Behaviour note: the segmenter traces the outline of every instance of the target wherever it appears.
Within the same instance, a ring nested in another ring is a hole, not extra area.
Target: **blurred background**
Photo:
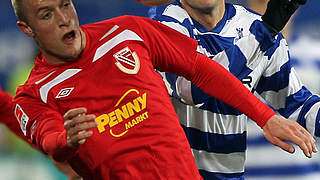
[[[286,153],[281,151],[275,147],[269,145],[264,139],[259,128],[255,124],[251,124],[249,128],[247,170],[247,179],[268,180],[288,179],[293,180],[294,178],[307,180],[320,179],[319,157],[308,160],[302,156],[302,154],[298,149],[294,156],[290,156]],[[286,34],[293,60],[293,64],[306,86],[315,93],[320,93],[320,12],[319,14],[320,1],[316,0],[309,0],[307,5],[303,6],[293,19],[291,26],[288,27]],[[14,95],[17,86],[24,83],[33,65],[34,57],[38,50],[32,39],[28,38],[17,28],[15,16],[9,0],[1,0],[0,5],[0,83],[2,88]],[[11,134],[4,126],[0,125],[0,180],[61,180],[68,179],[52,165],[50,160],[34,150]],[[86,24],[126,14],[142,16],[146,16],[149,8],[138,3],[133,0],[73,0],[79,16],[80,24]],[[228,2],[252,7],[259,11],[261,10],[259,6],[263,0],[247,0],[229,0]]]

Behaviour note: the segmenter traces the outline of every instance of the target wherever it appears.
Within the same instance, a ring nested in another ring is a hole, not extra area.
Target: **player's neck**
[[[261,14],[264,14],[265,13],[268,1],[249,1],[248,6],[248,8],[253,10]]]
[[[216,26],[222,19],[224,15],[225,11],[225,3],[218,3],[217,6],[214,7],[210,9],[197,9],[193,8],[182,2],[181,3],[183,7],[188,13],[189,15],[205,27],[206,29],[211,31],[212,29],[216,27]]]

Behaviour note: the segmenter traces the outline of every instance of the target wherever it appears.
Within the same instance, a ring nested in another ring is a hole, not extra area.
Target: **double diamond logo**
[[[61,89],[57,96],[56,97],[57,99],[60,98],[66,97],[70,95],[74,88],[73,87],[71,88],[67,88]]]

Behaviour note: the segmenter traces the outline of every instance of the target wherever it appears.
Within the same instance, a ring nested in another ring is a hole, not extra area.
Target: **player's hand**
[[[70,163],[64,162],[59,162],[55,161],[51,156],[50,158],[52,162],[58,170],[59,170],[63,173],[68,177],[68,180],[82,180],[82,178],[73,170],[69,164]]]
[[[281,31],[285,26],[289,20],[290,18],[298,8],[300,5],[304,5],[305,4],[307,0],[270,0],[268,3],[266,11],[262,18],[264,24],[273,37]]]
[[[141,3],[142,4],[149,6],[158,6],[167,4],[173,1],[174,0],[135,0]]]
[[[290,153],[294,153],[295,152],[295,148],[290,144],[283,141],[288,141],[292,142],[300,147],[300,149],[304,152],[305,156],[311,158],[312,156],[312,152],[317,152],[317,150],[314,139],[308,131],[307,131],[301,126],[296,122],[286,119],[280,117],[275,115],[276,116],[271,117],[263,128],[265,138],[271,143],[277,146]]]
[[[92,114],[86,115],[87,110],[84,108],[75,108],[77,109],[72,109],[67,112],[64,116],[64,121],[65,119],[64,126],[65,130],[66,128],[67,136],[67,142],[68,146],[72,147],[73,146],[78,146],[81,144],[85,143],[86,139],[91,136],[92,136],[93,132],[89,129],[96,127],[97,127],[97,123],[94,121],[96,117]]]

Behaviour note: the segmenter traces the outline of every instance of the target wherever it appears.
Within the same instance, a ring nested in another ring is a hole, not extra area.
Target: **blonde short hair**
[[[19,21],[22,21],[27,22],[27,19],[25,13],[25,8],[23,6],[23,0],[11,0],[11,1],[15,14]]]

